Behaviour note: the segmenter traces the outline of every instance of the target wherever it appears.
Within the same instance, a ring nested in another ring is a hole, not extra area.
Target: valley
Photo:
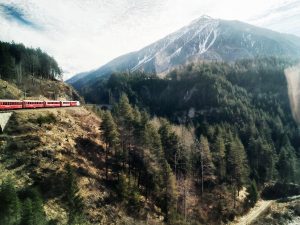
[[[201,16],[187,25],[140,49],[120,56],[95,69],[75,75],[63,82],[64,71],[53,57],[39,48],[30,47],[12,42],[0,42],[0,100],[23,100],[23,109],[1,111],[0,150],[0,225],[188,225],[297,224],[299,220],[299,199],[290,197],[300,195],[299,69],[300,55],[300,38],[235,20],[214,19],[208,16]],[[36,109],[25,109],[25,101],[39,100],[44,108]],[[84,48],[78,45],[77,54],[84,58],[80,63],[84,64],[89,59]],[[49,101],[58,103],[56,108],[46,108]],[[63,101],[74,103],[73,107],[63,107]],[[0,17],[2,11],[13,10],[0,4]]]

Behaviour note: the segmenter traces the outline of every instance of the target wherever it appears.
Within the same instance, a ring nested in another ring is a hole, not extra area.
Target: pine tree
[[[10,179],[8,179],[1,184],[0,189],[0,224],[10,225],[19,223],[21,211],[20,203],[15,187],[13,183]]]
[[[106,176],[106,180],[108,180],[108,156],[110,149],[115,148],[117,145],[119,141],[119,134],[117,128],[117,126],[110,112],[111,111],[107,111],[103,113],[101,127],[102,132],[102,136],[104,140],[105,144],[105,160],[106,168],[105,172]]]
[[[120,200],[123,201],[127,199],[128,199],[129,195],[129,186],[127,181],[126,178],[125,174],[121,174],[119,180],[118,179],[117,189],[117,193]]]
[[[289,182],[294,181],[295,169],[295,156],[292,150],[290,145],[283,147],[280,150],[279,159],[277,163],[277,168],[280,179],[282,181],[286,183]]]
[[[212,157],[210,149],[208,140],[205,136],[201,135],[200,140],[196,140],[196,153],[194,157],[194,163],[201,180],[201,192],[203,195],[204,189],[204,182],[212,181],[215,179],[214,175],[215,169],[214,165],[212,161]]]
[[[252,171],[251,172],[251,177],[256,180],[259,184],[263,184],[268,181],[269,181],[273,178],[274,172],[275,163],[274,156],[275,152],[273,150],[271,146],[267,141],[260,138],[259,137],[256,141],[254,138],[250,138],[247,153],[248,151],[249,164]]]
[[[247,199],[248,197],[248,201],[249,207],[253,207],[256,203],[258,199],[259,196],[255,180],[254,179],[251,183],[249,188],[248,189],[248,194],[249,192]]]
[[[30,198],[27,198],[24,203],[22,209],[22,215],[21,224],[19,225],[36,225],[35,222],[33,210],[34,210],[32,204],[32,202]]]
[[[82,213],[83,207],[83,201],[79,194],[79,190],[77,182],[73,168],[68,164],[66,167],[66,198],[69,209],[69,215],[68,224],[80,224],[83,219],[83,211]]]
[[[174,171],[176,178],[179,172],[184,175],[187,173],[187,168],[188,164],[186,156],[178,135],[173,131],[172,131],[170,123],[166,120],[162,120],[161,122],[162,124],[159,130],[159,132],[161,139],[162,145],[166,159]]]
[[[36,225],[43,225],[47,224],[46,216],[44,211],[43,208],[43,202],[41,197],[39,193],[36,189],[32,189],[31,191],[30,198],[32,202],[31,204],[32,206],[33,220],[33,224]]]
[[[176,210],[175,206],[177,194],[176,187],[176,179],[174,175],[172,174],[172,170],[167,162],[165,162],[162,168],[163,178],[164,186],[163,184],[162,203],[162,210],[165,215],[165,221],[169,224],[173,224],[176,214]]]
[[[242,187],[247,181],[248,175],[248,166],[247,158],[244,147],[239,138],[235,137],[230,141],[228,154],[227,159],[227,173],[229,176],[229,180],[231,184],[233,187],[233,192],[234,208],[236,205],[236,197],[239,191]]]
[[[127,163],[129,164],[129,153],[132,149],[133,139],[133,132],[134,124],[133,122],[134,118],[134,114],[132,106],[130,105],[128,97],[124,94],[122,94],[119,101],[114,110],[114,116],[116,119],[118,126],[120,137],[120,143],[123,151],[122,153],[123,169],[125,169],[125,164]],[[127,167],[130,168],[130,165]],[[130,173],[130,169],[128,172]]]
[[[215,146],[216,162],[216,167],[218,178],[222,181],[224,181],[226,176],[226,150],[224,140],[222,136],[220,135],[219,134],[216,138]]]

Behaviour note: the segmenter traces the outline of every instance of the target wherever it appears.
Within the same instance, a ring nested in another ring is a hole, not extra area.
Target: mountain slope
[[[18,189],[24,189],[29,186],[33,186],[38,187],[43,196],[44,207],[47,218],[57,221],[57,224],[66,224],[68,219],[68,209],[65,198],[63,198],[63,187],[66,182],[64,176],[64,169],[65,165],[70,164],[76,169],[80,191],[85,207],[84,211],[87,219],[93,224],[110,224],[110,221],[118,221],[122,219],[128,219],[117,207],[109,204],[105,204],[105,200],[111,192],[102,180],[104,175],[102,170],[104,161],[103,147],[101,141],[99,128],[100,120],[95,114],[90,112],[83,108],[47,109],[21,111],[16,111],[12,117],[8,125],[4,135],[0,134],[0,155],[2,162],[0,166],[0,178],[1,182],[9,176],[15,182]],[[50,116],[53,120],[38,124],[39,118],[49,118]]]
[[[71,86],[66,84],[61,81],[62,77],[62,72],[55,59],[47,54],[47,53],[38,48],[37,49],[25,47],[23,44],[9,43],[0,41],[0,99],[20,99],[26,97],[26,99],[58,99],[62,100],[66,99],[71,100],[79,100],[82,102],[83,100]]]
[[[95,78],[105,75],[109,75],[114,72],[130,71],[132,72],[140,70],[147,72],[152,72],[162,76],[174,68],[192,61],[220,61],[233,62],[239,59],[248,58],[253,58],[257,56],[269,56],[300,57],[300,38],[290,35],[278,33],[273,31],[257,27],[237,21],[230,21],[215,19],[208,17],[201,17],[187,26],[144,48],[138,51],[123,55],[115,59],[96,70],[85,74],[79,74],[66,81],[78,88],[87,83]]]

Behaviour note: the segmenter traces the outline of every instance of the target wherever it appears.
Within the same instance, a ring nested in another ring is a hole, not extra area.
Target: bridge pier
[[[4,130],[12,114],[12,112],[7,112],[9,113],[0,113],[0,132],[1,134]]]

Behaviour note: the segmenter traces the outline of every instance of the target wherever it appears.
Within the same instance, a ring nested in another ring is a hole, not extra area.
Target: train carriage
[[[70,107],[71,106],[70,101],[61,101],[61,107]]]
[[[18,100],[1,100],[0,98],[0,110],[2,111],[7,110],[26,109],[45,108],[50,108],[67,107],[71,107],[80,106],[80,102],[78,101],[53,101],[55,100],[50,101],[32,100],[22,100],[24,101]]]
[[[48,107],[61,107],[61,101],[45,101],[45,105],[46,109]]]
[[[45,107],[45,103],[44,101],[30,100],[24,100],[23,103],[23,108],[41,108]]]
[[[18,100],[0,100],[0,110],[7,110],[22,109],[23,107],[23,102]]]
[[[79,104],[80,106],[79,101],[70,101],[70,106],[79,106]]]

